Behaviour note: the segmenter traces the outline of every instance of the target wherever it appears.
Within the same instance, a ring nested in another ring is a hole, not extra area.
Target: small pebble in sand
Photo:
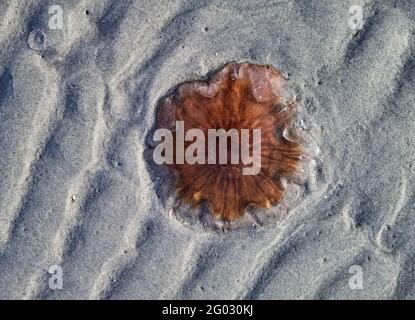
[[[40,30],[36,29],[37,30],[34,30],[29,34],[27,42],[30,48],[36,51],[41,51],[45,49],[46,45],[46,36],[44,32]]]

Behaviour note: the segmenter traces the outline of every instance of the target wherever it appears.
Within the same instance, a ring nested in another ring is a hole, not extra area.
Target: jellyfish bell
[[[214,74],[206,81],[197,81],[183,84],[171,95],[162,102],[157,114],[155,138],[159,143],[154,150],[154,160],[157,164],[166,166],[175,174],[175,197],[180,203],[174,206],[175,215],[182,221],[198,221],[202,224],[220,226],[220,228],[267,220],[258,217],[272,217],[272,220],[280,220],[287,215],[277,207],[285,206],[289,210],[291,198],[298,199],[295,190],[306,181],[308,174],[307,164],[314,155],[307,148],[308,141],[293,125],[297,113],[298,99],[294,97],[288,97],[285,89],[286,81],[280,72],[271,66],[248,63],[230,63]]]

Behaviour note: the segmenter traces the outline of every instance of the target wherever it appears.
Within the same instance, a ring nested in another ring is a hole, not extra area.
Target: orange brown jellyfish
[[[250,63],[230,63],[214,74],[206,81],[197,81],[185,83],[179,86],[176,92],[164,99],[157,114],[156,127],[171,130],[176,138],[175,125],[176,121],[183,121],[185,132],[193,128],[201,129],[208,138],[208,129],[237,129],[239,133],[244,129],[261,129],[260,152],[260,171],[253,175],[243,174],[243,168],[250,166],[242,162],[235,164],[230,162],[219,164],[197,163],[193,164],[174,162],[166,165],[177,174],[176,186],[177,196],[194,207],[206,201],[210,212],[216,220],[231,222],[242,217],[248,206],[267,208],[280,202],[286,191],[286,182],[298,172],[304,152],[292,128],[292,124],[296,113],[296,99],[285,97],[285,80],[281,72],[268,65],[258,65]],[[255,143],[250,138],[248,149],[251,155]],[[183,146],[188,147],[193,141],[185,141]],[[173,150],[177,148],[175,140]],[[174,160],[178,159],[174,151]],[[205,140],[203,145],[209,144]]]

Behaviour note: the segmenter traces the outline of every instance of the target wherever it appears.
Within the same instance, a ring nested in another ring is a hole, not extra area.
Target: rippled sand
[[[414,57],[415,5],[407,1],[118,1],[66,1],[62,5],[62,29],[53,29],[54,1],[21,1],[3,0],[0,4],[0,298],[7,299],[327,299],[387,298],[412,299],[415,294],[413,264],[415,257],[414,177],[415,123],[415,68]],[[153,174],[144,157],[158,102],[173,87],[184,81],[197,79],[231,61],[249,61],[271,64],[287,73],[290,87],[300,96],[307,117],[304,126],[316,134],[320,150],[306,194],[284,221],[268,226],[219,232],[199,229],[177,221],[168,213],[165,178]],[[357,32],[349,27],[350,5],[361,5],[364,13],[363,29]],[[62,289],[50,289],[48,269],[54,264],[62,268]]]

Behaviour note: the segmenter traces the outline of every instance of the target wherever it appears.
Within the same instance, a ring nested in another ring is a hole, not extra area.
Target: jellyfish
[[[155,128],[171,132],[171,136],[158,136],[160,144],[168,142],[172,145],[172,150],[164,150],[164,157],[170,160],[158,163],[165,166],[175,174],[175,195],[193,208],[203,203],[207,204],[208,210],[213,219],[231,222],[243,218],[248,207],[255,207],[268,209],[277,204],[284,198],[288,184],[296,182],[306,156],[301,139],[293,125],[297,112],[297,99],[286,92],[286,80],[282,73],[272,66],[249,63],[229,63],[205,80],[183,83],[170,95],[164,98],[157,113]],[[212,130],[225,133],[220,146],[220,135],[211,135]],[[260,167],[247,174],[248,170],[259,163]],[[255,132],[260,132],[260,139],[255,141]],[[226,157],[220,161],[220,150]],[[245,158],[252,161],[245,161],[241,151],[245,151]]]

